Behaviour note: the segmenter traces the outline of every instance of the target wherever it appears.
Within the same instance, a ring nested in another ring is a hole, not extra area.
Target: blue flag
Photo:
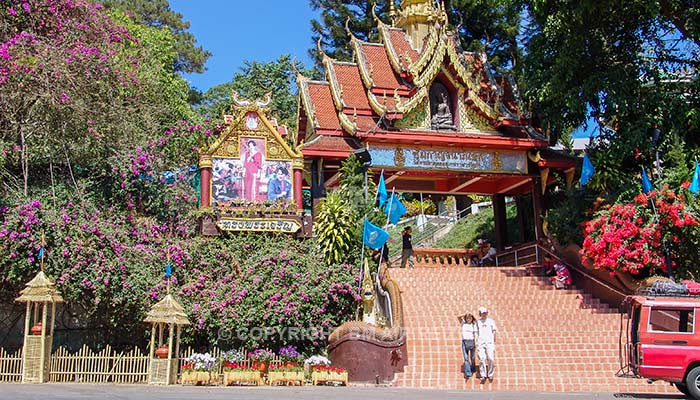
[[[389,237],[389,233],[365,219],[364,223],[363,234],[363,243],[367,246],[373,249],[378,249],[382,247],[387,241]]]
[[[172,264],[168,264],[170,263],[166,264],[165,272],[165,276],[170,278],[172,270],[171,265]]]
[[[405,207],[398,198],[394,192],[392,195],[386,206],[385,210],[384,210],[392,224],[396,224],[399,220],[407,211]]]
[[[700,164],[699,166],[697,159],[694,172],[691,184],[688,190],[693,193],[697,195],[700,190]]]
[[[647,175],[644,167],[642,167],[642,177],[641,175],[642,183],[642,190],[645,194],[653,190],[653,187],[651,182]]]
[[[383,206],[387,199],[388,195],[386,188],[383,172],[382,173],[378,184],[377,193],[379,201],[379,205],[380,209]]]
[[[593,165],[590,160],[586,152],[583,158],[582,173],[581,171],[580,184],[583,186],[585,186],[593,175],[595,171]]]
[[[42,245],[38,251],[38,259],[42,259],[44,254],[44,249]]]

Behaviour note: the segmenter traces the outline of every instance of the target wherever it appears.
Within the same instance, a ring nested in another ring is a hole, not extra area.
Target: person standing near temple
[[[476,344],[479,361],[481,383],[483,384],[486,379],[493,380],[494,368],[495,344],[495,339],[497,328],[494,320],[488,317],[488,309],[482,306],[478,310],[480,318],[476,321],[477,329],[477,339]]]
[[[402,239],[403,243],[402,246],[401,263],[400,267],[405,268],[407,263],[409,264],[409,268],[413,268],[414,264],[413,257],[413,253],[412,238],[411,234],[413,229],[409,226],[403,229],[402,235]]]
[[[464,364],[463,368],[464,378],[467,379],[472,376],[472,374],[476,366],[475,359],[475,342],[477,329],[475,317],[470,313],[465,313],[467,314],[457,317],[461,325],[462,339],[462,349],[464,360]]]
[[[262,154],[258,151],[256,142],[252,140],[248,140],[247,145],[247,151],[243,161],[244,171],[244,198],[247,200],[255,201],[257,196],[258,177],[262,166]]]

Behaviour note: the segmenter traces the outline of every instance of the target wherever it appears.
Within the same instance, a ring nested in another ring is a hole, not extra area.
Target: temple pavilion
[[[366,149],[371,158],[370,165],[376,179],[382,170],[389,190],[444,196],[455,196],[458,206],[466,207],[468,193],[492,196],[495,221],[496,248],[507,247],[505,197],[514,198],[520,215],[530,213],[528,218],[534,221],[534,239],[542,238],[541,196],[547,184],[554,181],[553,173],[561,173],[571,182],[575,169],[575,160],[549,150],[549,142],[545,132],[533,126],[512,79],[494,74],[484,54],[461,51],[458,36],[449,29],[444,8],[431,0],[402,0],[400,10],[390,10],[391,23],[385,23],[375,16],[379,38],[378,44],[362,41],[348,32],[354,51],[353,62],[336,61],[322,52],[325,80],[312,80],[299,74],[297,78],[300,97],[297,142],[301,147],[314,206],[328,189],[338,184],[340,162],[358,149]]]

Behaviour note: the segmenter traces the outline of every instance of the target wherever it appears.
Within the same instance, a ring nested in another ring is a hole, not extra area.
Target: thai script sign
[[[279,218],[224,218],[217,221],[217,225],[221,230],[232,231],[255,231],[264,232],[262,231],[273,232],[294,233],[300,229],[301,225],[299,221],[295,219]]]
[[[372,165],[382,167],[396,167],[404,169],[440,169],[460,171],[476,171],[510,173],[523,174],[527,173],[527,161],[525,152],[499,151],[488,151],[470,150],[466,151],[451,149],[429,148],[376,147],[370,146],[369,150],[372,160]]]

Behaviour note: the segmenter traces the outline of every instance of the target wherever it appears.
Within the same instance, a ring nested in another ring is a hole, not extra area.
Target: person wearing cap
[[[479,261],[479,266],[487,266],[494,265],[495,261],[493,257],[497,254],[496,249],[492,247],[489,241],[485,241],[483,249],[483,255]]]
[[[557,263],[553,266],[556,272],[556,276],[553,276],[551,279],[556,289],[567,289],[572,283],[572,278],[569,270],[563,263]]]
[[[478,310],[479,312],[479,318],[476,322],[477,328],[477,339],[476,344],[479,361],[481,383],[483,384],[486,379],[493,380],[494,368],[495,344],[495,340],[497,328],[494,320],[488,316],[488,309],[482,305]]]

